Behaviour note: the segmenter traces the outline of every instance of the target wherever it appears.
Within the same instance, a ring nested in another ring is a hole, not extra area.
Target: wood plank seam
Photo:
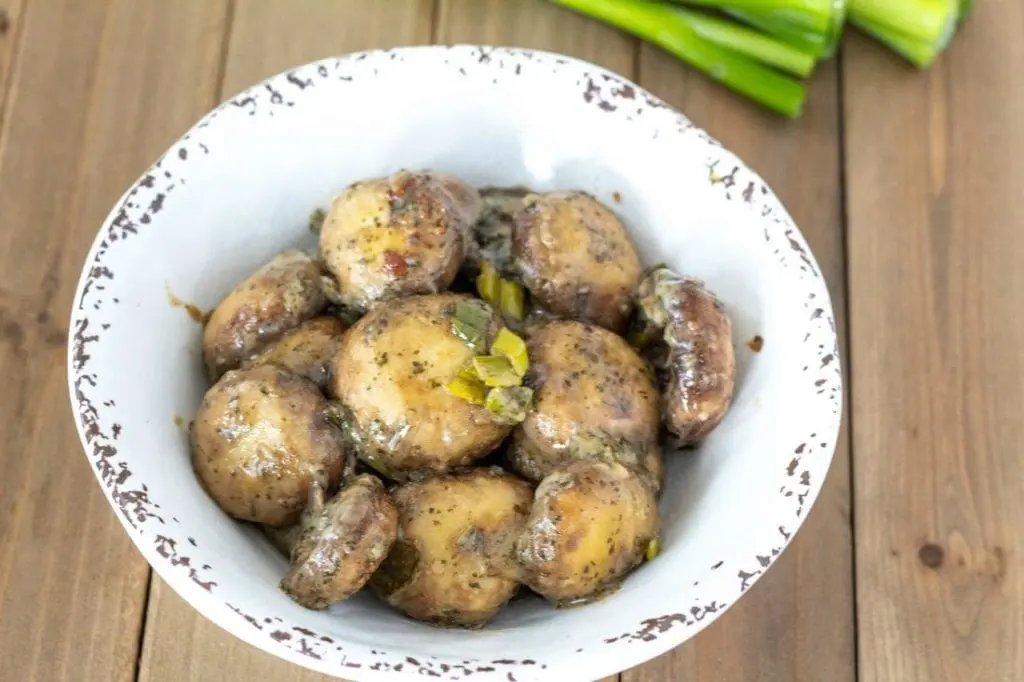
[[[138,624],[137,625],[137,632],[135,658],[132,679],[138,681],[140,677],[141,666],[143,654],[147,620],[149,612],[151,592],[155,575],[152,567],[149,567],[143,595],[142,606]]]
[[[845,115],[845,52],[842,43],[836,55],[836,81],[839,178],[842,260],[845,266],[843,283],[844,309],[847,318],[844,337],[846,353],[843,359],[845,368],[844,395],[844,418],[846,422],[845,438],[849,470],[849,509],[848,520],[852,542],[850,567],[851,571],[850,582],[853,601],[853,680],[861,680],[860,669],[859,613],[857,607],[857,567],[856,516],[853,510],[855,495],[856,466],[852,402],[854,374],[852,365],[853,353],[853,341],[849,317],[852,299],[851,270],[849,266],[850,249],[848,192],[846,167],[847,159],[847,135]]]
[[[225,77],[227,70],[227,64],[231,43],[233,28],[237,7],[237,0],[226,0],[225,34],[222,40],[217,77],[215,83],[215,92],[219,101],[223,101],[229,95],[224,92]]]
[[[225,17],[214,85],[215,101],[208,102],[208,108],[212,108],[225,98],[224,89],[224,82],[232,32],[236,9],[236,0],[225,0]],[[139,623],[133,674],[132,679],[137,682],[141,679],[147,629],[152,601],[154,581],[160,579],[150,565],[148,572]]]

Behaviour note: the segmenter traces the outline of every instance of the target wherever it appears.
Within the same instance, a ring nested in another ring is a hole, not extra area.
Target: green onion
[[[815,32],[748,10],[730,8],[722,9],[727,14],[749,25],[773,36],[801,51],[820,59],[826,56],[829,52],[829,42],[826,35]]]
[[[851,17],[851,22],[860,29],[884,44],[919,68],[923,69],[930,65],[943,48],[938,45],[918,40],[896,32],[884,26],[879,25],[870,20],[858,17]]]
[[[331,400],[326,403],[323,413],[327,420],[341,431],[349,453],[354,455],[383,476],[392,480],[396,479],[396,475],[384,464],[380,460],[372,448],[365,446],[365,441],[356,421],[347,408],[339,402]],[[348,480],[354,471],[354,462],[346,462],[344,466],[346,472],[344,480]]]
[[[481,379],[479,375],[476,371],[471,360],[470,363],[460,369],[456,375],[466,381],[473,382],[481,382]]]
[[[817,61],[834,56],[847,20],[920,68],[927,68],[945,48],[972,8],[972,0],[555,0],[551,2],[608,23],[659,47],[735,91],[785,116],[798,117],[806,95],[801,80],[811,74]],[[717,10],[717,14],[693,10],[694,6],[708,11]]]
[[[447,390],[454,396],[461,399],[476,405],[484,405],[488,393],[488,389],[483,383],[478,380],[469,380],[460,373],[447,384]]]
[[[847,0],[676,0],[689,4],[715,7],[727,14],[771,35],[792,47],[818,59],[830,57],[835,53],[847,15]]]
[[[642,349],[646,347],[651,335],[647,329],[643,328],[633,328],[628,331],[626,338],[627,342],[636,349]]]
[[[485,405],[498,421],[505,424],[518,424],[525,420],[532,405],[533,390],[525,387],[509,387],[505,388],[495,388],[490,390],[487,395]]]
[[[499,304],[500,290],[502,281],[498,273],[489,261],[483,261],[481,265],[481,270],[476,280],[476,284],[478,292],[481,298],[491,304]]]
[[[971,2],[966,0],[850,0],[850,22],[889,47],[919,68],[926,68],[946,48],[958,25],[969,11]]]
[[[469,300],[460,300],[455,304],[454,316],[452,322],[452,333],[474,351],[481,352],[486,351],[487,333],[490,321],[490,315],[483,305],[477,302]]]
[[[685,18],[696,33],[702,38],[723,48],[729,49],[737,54],[744,55],[800,77],[808,77],[814,69],[816,55],[801,50],[777,39],[728,20],[693,11],[678,9],[678,15]]]
[[[344,432],[348,432],[351,428],[351,419],[347,410],[340,402],[334,401],[329,401],[325,404],[323,412],[326,419],[335,426]]]
[[[727,7],[731,9],[755,13],[776,24],[784,23],[792,27],[796,27],[821,35],[827,35],[832,27],[835,8],[834,0],[679,0],[684,4],[718,8]]]
[[[963,22],[966,18],[970,12],[973,5],[972,0],[960,0],[959,6],[958,19],[959,22]]]
[[[473,359],[473,366],[481,381],[487,386],[501,388],[519,386],[523,378],[516,373],[508,359],[501,356],[478,356]]]
[[[801,112],[806,93],[802,84],[755,60],[701,37],[688,20],[686,15],[676,8],[647,0],[551,0],[555,3],[606,22],[657,45],[732,89],[785,116],[796,118]],[[827,20],[822,31],[828,30]]]
[[[947,44],[955,28],[960,15],[960,0],[851,0],[849,9],[851,21],[856,24],[862,21],[868,22],[872,25],[916,41],[938,46],[939,52]]]
[[[503,315],[511,318],[517,321],[522,321],[525,316],[525,296],[523,286],[519,283],[514,281],[502,279],[500,282],[500,298],[499,307]]]
[[[527,347],[525,341],[520,337],[506,328],[502,328],[492,344],[491,352],[506,358],[518,376],[522,378],[526,373],[529,367],[529,361]]]

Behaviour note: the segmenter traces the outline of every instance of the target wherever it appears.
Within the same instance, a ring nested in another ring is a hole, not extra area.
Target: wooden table
[[[107,506],[80,451],[66,399],[64,356],[70,300],[87,246],[116,197],[168,144],[223,97],[289,65],[358,49],[435,41],[516,44],[560,51],[600,63],[634,79],[677,106],[764,175],[801,225],[828,277],[841,326],[850,390],[846,426],[826,488],[792,548],[746,598],[700,636],[670,654],[621,676],[621,681],[1014,682],[1024,679],[1024,82],[1024,4],[1019,0],[982,1],[946,56],[924,75],[851,31],[837,60],[822,66],[813,79],[805,116],[794,123],[768,115],[645,44],[536,0],[0,0],[0,449],[0,680],[309,681],[323,678],[244,645],[203,619],[152,574]]]

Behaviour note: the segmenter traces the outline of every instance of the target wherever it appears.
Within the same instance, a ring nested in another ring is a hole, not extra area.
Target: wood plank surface
[[[637,41],[607,26],[572,13],[541,0],[440,0],[436,34],[439,43],[479,43],[495,45],[508,45],[560,52],[595,63],[622,74],[628,78],[633,76]]]
[[[314,60],[369,49],[428,43],[431,37],[433,0],[302,0],[236,0],[237,5],[229,42],[222,97],[226,98],[263,79],[291,67]]]
[[[429,42],[431,34],[432,0],[386,0],[372,3],[359,0],[236,0],[228,43],[221,98],[229,96],[260,80],[292,66],[325,57],[369,48]],[[252,682],[323,682],[334,679],[302,668],[249,646],[205,619],[154,574],[147,615],[139,680],[146,682],[221,682],[225,680],[246,680]]]
[[[1024,665],[1024,330],[1024,191],[1024,2],[1013,0],[979,2],[947,54],[927,73],[919,73],[872,41],[850,34],[840,60],[821,66],[813,79],[803,119],[784,122],[656,50],[606,26],[535,0],[0,0],[0,375],[7,383],[0,401],[0,680],[198,682],[229,680],[323,682],[330,680],[252,648],[205,620],[149,571],[104,500],[68,420],[64,361],[67,315],[83,258],[101,220],[124,188],[203,112],[251,83],[301,62],[362,49],[435,41],[507,44],[559,51],[601,64],[637,81],[678,108],[748,162],[775,189],[809,240],[828,280],[844,347],[849,303],[850,411],[826,487],[794,544],[749,594],[704,633],[668,655],[603,682],[1020,682]]]
[[[863,682],[925,682],[944,681],[1015,682],[1024,678],[1024,351],[1024,260],[1024,79],[1024,5],[1018,0],[979,2],[948,52],[928,73],[917,73],[860,36],[848,41],[844,70],[852,334],[854,471],[860,671]]]
[[[828,479],[816,505],[792,545],[745,597],[700,635],[671,653],[623,675],[623,682],[762,682],[805,681],[854,682],[855,673],[852,535],[850,520],[849,440],[844,427]],[[842,341],[845,331],[845,279],[839,146],[840,128],[837,72],[834,64],[823,64],[811,82],[804,116],[797,121],[784,120],[735,95],[656,48],[644,44],[640,54],[639,83],[672,104],[734,152],[765,179],[786,206],[808,240],[828,283]]]
[[[7,99],[9,92],[8,86],[14,70],[14,63],[18,53],[18,47],[21,43],[22,27],[24,23],[21,19],[25,0],[0,0],[0,128],[2,128]]]
[[[174,4],[133,0],[34,0],[24,5],[5,35],[21,35],[0,142],[0,371],[7,385],[0,395],[0,471],[0,680],[102,682],[133,679],[148,569],[106,503],[83,455],[68,410],[64,360],[67,316],[85,252],[108,209],[132,179],[207,106],[211,93],[204,75],[215,65],[201,46],[216,18],[215,3],[198,0]]]

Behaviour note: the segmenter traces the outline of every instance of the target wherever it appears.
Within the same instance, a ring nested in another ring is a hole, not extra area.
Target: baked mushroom
[[[412,618],[437,624],[476,627],[483,625],[513,596],[518,587],[514,547],[530,509],[532,494],[530,484],[493,466],[401,485],[391,493],[399,512],[398,540],[369,584],[380,597]]]
[[[248,367],[271,364],[308,379],[324,392],[328,389],[332,365],[337,355],[337,349],[346,327],[342,320],[327,315],[314,318],[287,332],[282,338],[265,349],[249,360],[243,363],[242,367]]]
[[[512,428],[498,422],[489,410],[452,394],[446,386],[476,356],[476,351],[457,335],[453,324],[463,306],[473,310],[484,326],[484,335],[492,339],[501,326],[497,314],[482,302],[455,293],[406,297],[375,307],[346,333],[339,349],[331,391],[345,409],[348,433],[358,456],[370,466],[392,480],[404,480],[411,476],[445,472],[455,467],[467,465],[495,449]]]
[[[214,310],[204,328],[202,341],[204,361],[209,379],[214,382],[227,371],[238,368],[245,361],[279,339],[288,331],[319,313],[326,305],[319,267],[309,256],[299,250],[287,250],[277,255],[234,289]]]
[[[645,277],[638,288],[638,338],[656,368],[662,389],[662,411],[666,429],[683,445],[694,445],[707,436],[719,425],[731,405],[736,376],[735,355],[732,337],[732,322],[721,301],[698,280],[681,276],[666,267],[657,267]]]
[[[475,189],[450,176],[437,173],[401,171],[390,176],[355,182],[335,198],[320,230],[320,255],[337,282],[338,304],[357,310],[367,310],[374,301],[410,295],[441,292],[449,287],[458,272],[464,252],[464,241],[480,210],[480,199]]]
[[[580,604],[599,598],[617,587],[623,578],[643,560],[651,544],[658,537],[659,519],[654,497],[650,489],[633,473],[615,462],[580,461],[554,472],[544,479],[537,489],[529,519],[517,542],[517,558],[520,569],[520,579],[533,590],[560,606]]]
[[[538,482],[553,471],[579,459],[611,459],[637,471],[656,491],[660,489],[663,468],[661,450],[657,440],[659,428],[658,393],[652,374],[643,360],[624,339],[601,327],[572,321],[554,321],[539,327],[530,337],[527,344],[530,364],[525,381],[534,391],[533,408],[514,432],[514,440],[508,454],[512,467],[527,479]]]
[[[325,502],[323,489],[315,483],[305,514],[302,532],[291,550],[291,568],[280,584],[281,589],[300,605],[315,610],[326,608],[347,598],[363,587],[387,555],[396,537],[398,514],[380,480],[367,473],[356,477],[331,499]]]
[[[284,528],[298,521],[312,485],[316,483],[329,491],[339,481],[344,464],[344,444],[342,434],[324,415],[326,400],[311,381],[270,365],[228,372],[207,392],[190,429],[192,463],[200,483],[215,502],[233,518]]]
[[[642,273],[639,257],[630,235],[614,213],[592,196],[583,192],[554,192],[527,195],[515,217],[512,253],[516,267],[533,297],[552,312],[561,317],[594,323],[620,333],[627,324],[632,308],[632,297]]]

